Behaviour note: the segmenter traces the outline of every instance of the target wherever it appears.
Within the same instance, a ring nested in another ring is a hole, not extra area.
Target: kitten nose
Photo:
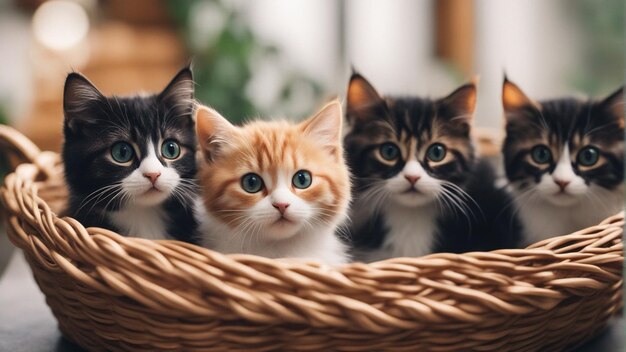
[[[277,209],[281,214],[282,215],[284,215],[286,208],[288,208],[290,204],[286,203],[272,203],[273,207]]]
[[[560,188],[562,192],[565,188],[570,182],[571,181],[567,181],[558,179],[554,179],[554,181]]]
[[[153,185],[155,184],[157,179],[161,174],[160,172],[152,172],[148,173],[144,173],[143,176],[150,179],[150,180]]]
[[[415,184],[420,178],[420,176],[410,175],[404,175],[404,176],[411,185],[415,185]]]

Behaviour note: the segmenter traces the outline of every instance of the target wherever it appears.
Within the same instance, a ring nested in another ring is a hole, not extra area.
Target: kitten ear
[[[196,132],[200,149],[206,161],[212,161],[220,150],[237,132],[235,126],[213,109],[205,106],[198,106],[195,113],[196,127]]]
[[[440,105],[442,110],[442,115],[452,120],[463,121],[469,123],[473,120],[473,116],[476,104],[477,92],[477,78],[474,78],[472,81],[460,87],[444,98],[440,100]]]
[[[338,100],[334,100],[325,106],[314,116],[301,123],[301,127],[304,134],[311,137],[313,140],[317,141],[339,161],[342,156],[342,128],[343,118],[341,105]]]
[[[347,95],[347,118],[350,123],[352,123],[361,116],[366,116],[369,109],[385,104],[383,99],[374,88],[363,76],[358,73],[354,72],[350,79]]]
[[[604,110],[608,112],[616,119],[622,120],[621,124],[623,127],[624,113],[625,115],[624,96],[624,87],[622,86],[616,91],[611,94],[599,103],[599,104]]]
[[[526,96],[522,90],[517,85],[513,83],[505,76],[503,82],[502,97],[502,101],[506,119],[508,121],[515,116],[517,116],[519,112],[529,108],[539,110],[540,108],[538,103]]]
[[[188,66],[179,71],[158,96],[159,101],[168,106],[173,106],[186,105],[189,107],[193,107],[194,91],[193,75],[191,70]]]
[[[93,122],[96,117],[92,114],[85,112],[95,103],[104,102],[106,99],[98,89],[86,78],[82,75],[76,72],[72,72],[67,76],[64,87],[63,106],[65,119],[64,124],[69,130],[76,131],[77,127],[81,122],[86,123]]]

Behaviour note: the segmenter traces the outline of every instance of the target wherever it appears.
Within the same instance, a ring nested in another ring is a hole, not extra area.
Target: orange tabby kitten
[[[275,258],[308,258],[331,264],[345,263],[348,259],[346,247],[334,233],[345,218],[350,198],[349,174],[344,162],[342,143],[342,114],[340,102],[334,101],[326,106],[316,115],[298,124],[282,121],[253,121],[241,127],[234,126],[213,109],[201,106],[196,111],[197,133],[203,159],[200,163],[199,182],[202,189],[202,202],[196,209],[200,223],[201,242],[207,247],[226,253],[246,253]]]

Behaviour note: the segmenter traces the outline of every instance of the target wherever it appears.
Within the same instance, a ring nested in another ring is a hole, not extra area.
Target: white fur
[[[385,221],[389,229],[381,248],[366,252],[362,252],[359,256],[363,261],[370,262],[377,261],[397,257],[418,257],[431,253],[433,247],[435,243],[436,227],[436,219],[439,212],[436,206],[431,205],[427,205],[419,207],[408,207],[394,203],[389,203],[383,210]]]
[[[167,239],[167,216],[164,210],[159,206],[150,207],[138,206],[133,206],[119,211],[110,213],[110,220],[125,233],[138,237],[149,239]]]
[[[113,224],[120,228],[122,233],[150,239],[165,239],[167,235],[167,214],[162,208],[162,203],[171,196],[173,191],[180,184],[180,177],[174,169],[163,166],[157,157],[155,147],[152,142],[148,142],[148,154],[134,171],[122,181],[122,193],[127,200],[123,209],[110,213],[109,217]],[[144,173],[161,173],[153,186],[149,178],[145,177]]]
[[[323,223],[316,219],[318,215],[314,204],[310,204],[293,193],[289,188],[293,174],[283,173],[275,180],[267,174],[261,175],[267,188],[272,191],[263,199],[250,208],[243,211],[242,215],[244,219],[242,225],[236,228],[232,228],[208,212],[200,200],[196,204],[195,211],[199,224],[199,231],[203,234],[202,245],[223,253],[245,253],[274,258],[301,258],[314,260],[333,265],[346,263],[349,259],[346,246],[336,237],[335,230],[344,219],[345,215],[339,215],[330,223]],[[289,222],[278,222],[281,218],[280,212],[272,206],[272,203],[289,203],[284,215]],[[313,178],[313,184],[317,179]]]
[[[514,190],[515,200],[524,229],[524,243],[528,245],[547,238],[571,233],[597,224],[609,216],[616,214],[623,209],[623,185],[613,192],[592,183],[588,186],[583,179],[575,173],[572,167],[569,148],[566,144],[563,148],[555,169],[552,174],[547,173],[543,175],[538,184],[534,185],[532,190]],[[570,182],[562,192],[555,180]]]
[[[416,257],[431,253],[435,241],[436,231],[436,220],[439,213],[439,208],[435,201],[442,191],[442,183],[428,174],[415,158],[406,163],[402,171],[395,176],[384,181],[382,195],[379,196],[382,204],[377,204],[378,200],[363,195],[361,200],[371,204],[356,205],[361,209],[354,209],[354,219],[356,223],[365,216],[370,217],[372,211],[381,211],[389,230],[380,249],[362,252],[357,255],[360,259],[368,262],[386,259],[392,257]],[[414,185],[417,192],[409,192],[412,186],[405,176],[416,176],[420,178]]]

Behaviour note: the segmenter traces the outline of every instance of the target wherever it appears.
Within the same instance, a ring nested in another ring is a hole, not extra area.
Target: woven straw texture
[[[0,126],[0,145],[24,163],[6,178],[0,194],[7,233],[13,243],[24,251],[36,280],[64,335],[89,350],[324,351],[428,350],[433,351],[522,351],[571,349],[597,334],[621,308],[623,247],[621,238],[624,219],[622,214],[611,217],[597,226],[538,243],[526,249],[461,254],[435,254],[420,258],[400,258],[369,264],[356,263],[337,268],[293,260],[274,260],[248,255],[225,255],[177,241],[155,241],[123,237],[104,229],[86,228],[70,217],[56,217],[66,198],[59,155],[41,151],[12,129]]]

